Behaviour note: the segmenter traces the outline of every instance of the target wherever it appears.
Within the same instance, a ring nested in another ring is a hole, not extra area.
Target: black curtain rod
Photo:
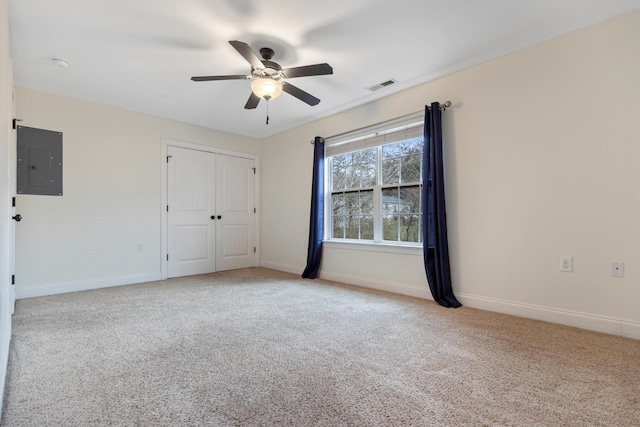
[[[358,132],[366,129],[372,126],[382,126],[388,123],[395,121],[404,119],[416,115],[424,113],[424,111],[422,110],[392,119],[379,123],[374,125],[366,126],[353,130],[334,135],[322,139],[325,141],[329,139],[340,137],[348,134]],[[440,109],[444,111],[452,105],[451,101],[446,101],[440,105]],[[312,145],[314,144],[314,140],[311,140],[310,143]]]

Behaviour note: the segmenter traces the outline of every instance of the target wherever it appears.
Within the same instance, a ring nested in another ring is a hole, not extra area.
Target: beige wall
[[[520,51],[354,109],[264,140],[262,158],[262,265],[300,273],[305,266],[311,174],[312,147],[308,142],[315,136],[332,135],[418,111],[432,101],[451,100],[455,106],[444,113],[446,147],[448,212],[454,291],[466,305],[522,315],[640,338],[640,204],[640,15],[635,12]],[[421,256],[347,250],[326,245],[321,273],[323,277],[415,295],[428,295]],[[625,261],[625,278],[610,278],[610,261]],[[565,273],[559,271],[559,256],[573,256],[575,272]]]
[[[260,141],[204,128],[22,88],[17,88],[17,112],[24,126],[63,132],[63,196],[18,195],[17,201],[19,210],[24,218],[17,231],[17,291],[19,297],[46,293],[50,290],[72,289],[76,286],[97,287],[113,284],[132,283],[160,278],[161,269],[161,213],[162,139],[164,138],[256,155],[260,154]],[[144,253],[137,252],[137,243],[143,243]]]

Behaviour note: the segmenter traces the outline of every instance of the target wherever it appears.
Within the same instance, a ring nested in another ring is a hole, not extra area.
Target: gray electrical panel
[[[62,196],[62,133],[54,131],[18,126],[17,131],[17,194],[50,195]]]

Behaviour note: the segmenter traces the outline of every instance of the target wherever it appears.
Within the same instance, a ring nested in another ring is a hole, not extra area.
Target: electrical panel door
[[[62,196],[62,133],[54,131],[18,126],[17,131],[17,194],[51,195]]]

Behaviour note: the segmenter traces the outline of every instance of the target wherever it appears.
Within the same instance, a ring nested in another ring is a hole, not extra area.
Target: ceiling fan
[[[248,44],[236,40],[228,42],[251,64],[251,75],[227,75],[192,77],[191,81],[236,80],[241,79],[246,80],[253,79],[251,84],[252,92],[244,108],[249,109],[255,109],[262,98],[268,101],[280,95],[282,91],[286,92],[311,106],[317,105],[321,100],[283,80],[300,77],[333,74],[333,68],[326,63],[288,68],[283,69],[280,65],[270,60],[275,52],[270,48],[266,47],[260,48],[261,59],[255,54]]]

